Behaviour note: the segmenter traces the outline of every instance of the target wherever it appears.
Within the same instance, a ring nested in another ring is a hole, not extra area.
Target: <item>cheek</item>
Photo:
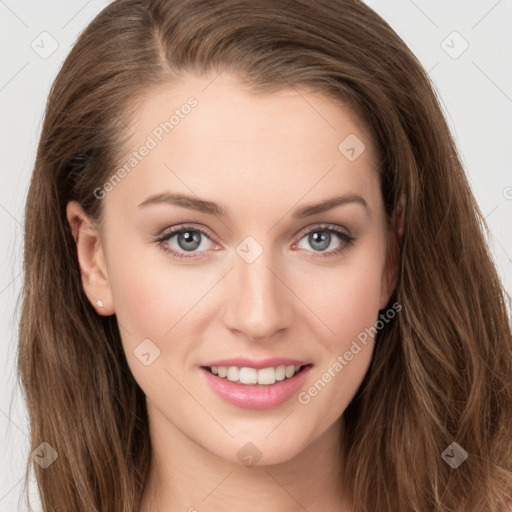
[[[360,255],[359,264],[342,267],[329,279],[316,281],[315,303],[312,307],[324,324],[330,327],[322,329],[323,334],[317,338],[319,352],[322,356],[307,386],[298,397],[299,403],[304,405],[310,413],[311,421],[318,422],[318,427],[332,423],[341,415],[355,395],[365,376],[371,362],[374,344],[374,330],[378,317],[382,268],[383,260],[373,257],[364,258]],[[312,284],[313,278],[307,281]]]
[[[335,334],[328,332],[320,340],[326,353],[312,381],[312,386],[305,390],[301,403],[311,403],[313,407],[326,411],[325,422],[334,421],[347,407],[364,379],[371,361],[373,352],[375,328],[378,317],[383,271],[385,258],[384,243],[381,238],[375,237],[374,242],[355,254],[331,274],[332,278],[318,283],[316,298],[319,315]]]
[[[182,382],[185,363],[194,349],[195,341],[200,338],[193,320],[197,307],[190,311],[192,307],[209,288],[200,280],[191,280],[188,272],[166,265],[161,261],[157,264],[141,253],[137,258],[134,251],[130,256],[122,258],[109,275],[113,293],[116,315],[120,330],[123,347],[132,375],[147,396],[155,398],[171,391],[179,395],[179,387],[172,377]]]
[[[122,244],[117,244],[117,257],[110,260],[118,262],[109,269],[109,278],[112,290],[116,316],[127,355],[129,359],[135,348],[145,339],[151,340],[164,353],[165,348],[176,334],[183,330],[189,320],[188,311],[208,289],[205,282],[200,279],[193,279],[192,272],[165,263],[165,257],[158,253],[159,248],[122,250]],[[179,346],[172,349],[179,350]]]
[[[128,258],[124,258],[122,262],[115,269],[110,278],[113,294],[116,313],[119,322],[124,325],[129,332],[147,337],[161,337],[165,331],[164,319],[167,319],[167,324],[171,324],[172,318],[168,316],[173,309],[173,300],[177,302],[177,296],[175,289],[176,284],[167,292],[166,282],[155,267],[144,265],[142,261]],[[165,308],[167,315],[163,312]]]
[[[380,245],[365,252],[360,252],[355,254],[338,266],[328,271],[324,269],[309,274],[308,279],[302,279],[299,296],[307,297],[308,306],[315,312],[326,327],[321,330],[326,334],[321,337],[331,346],[342,349],[367,328],[374,325],[378,315],[380,301],[384,259]]]

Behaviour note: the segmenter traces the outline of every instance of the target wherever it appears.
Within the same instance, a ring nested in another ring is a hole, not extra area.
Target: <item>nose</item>
[[[226,327],[238,334],[242,333],[253,341],[264,341],[272,338],[274,334],[285,330],[292,325],[294,317],[293,292],[287,286],[285,276],[275,269],[271,258],[270,251],[264,251],[254,262],[248,263],[236,255],[234,269],[227,277],[227,303],[224,320]]]

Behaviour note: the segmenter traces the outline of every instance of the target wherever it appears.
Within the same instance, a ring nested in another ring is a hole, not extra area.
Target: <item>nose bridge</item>
[[[278,272],[275,258],[270,248],[265,248],[252,237],[247,237],[239,245],[234,256],[234,268],[229,277],[228,305],[226,316],[226,324],[229,328],[244,332],[248,336],[252,338],[268,338],[276,331],[288,326],[292,320],[293,314],[293,307],[291,302],[293,295],[282,282]]]

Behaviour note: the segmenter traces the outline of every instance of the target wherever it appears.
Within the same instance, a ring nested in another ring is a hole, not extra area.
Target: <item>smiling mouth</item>
[[[206,366],[202,367],[217,377],[237,384],[270,386],[278,382],[284,381],[292,378],[306,368],[312,366],[310,363],[305,365],[281,365],[274,367],[270,367],[259,369],[248,367],[226,366]]]

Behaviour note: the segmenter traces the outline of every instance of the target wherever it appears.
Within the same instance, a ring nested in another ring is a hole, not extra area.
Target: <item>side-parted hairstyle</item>
[[[188,73],[233,73],[251,93],[268,93],[307,85],[352,108],[366,127],[379,153],[378,169],[388,221],[401,203],[404,214],[397,285],[391,301],[401,304],[401,312],[378,333],[372,361],[364,381],[345,412],[347,428],[342,440],[347,451],[344,485],[353,493],[355,511],[364,512],[501,512],[512,499],[512,339],[507,298],[487,245],[489,233],[469,185],[456,148],[429,76],[406,45],[381,17],[359,0],[116,0],[106,7],[79,36],[51,88],[26,205],[24,241],[24,281],[19,300],[22,306],[19,333],[18,372],[29,412],[31,450],[46,441],[58,452],[58,459],[44,470],[28,456],[25,483],[27,489],[30,470],[34,470],[44,512],[131,512],[138,511],[152,456],[144,394],[128,368],[115,315],[98,316],[83,290],[75,243],[64,211],[69,200],[78,200],[90,218],[100,222],[103,202],[93,193],[114,174],[126,150],[130,122],[144,98],[158,87],[170,86]],[[440,455],[454,441],[469,453],[467,460],[454,470]]]

